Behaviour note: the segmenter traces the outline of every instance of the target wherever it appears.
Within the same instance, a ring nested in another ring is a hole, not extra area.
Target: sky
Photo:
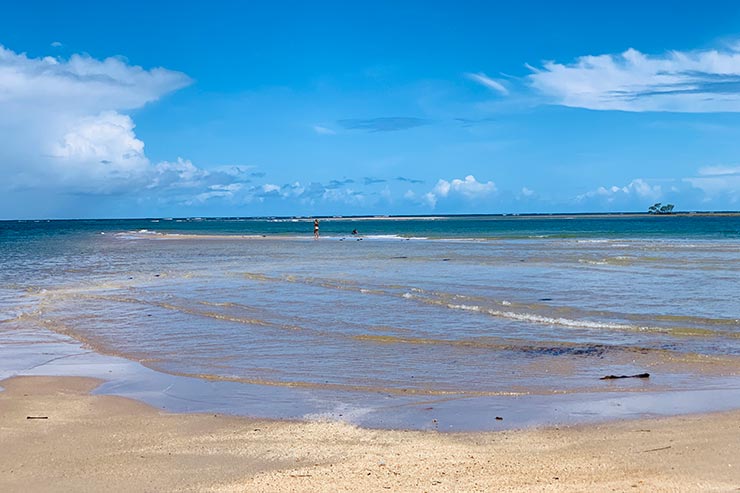
[[[675,204],[677,210],[740,210],[740,3],[733,1],[672,2],[481,1],[251,2],[211,1],[43,2],[6,2],[0,9],[0,219],[162,217],[644,212],[655,202]]]

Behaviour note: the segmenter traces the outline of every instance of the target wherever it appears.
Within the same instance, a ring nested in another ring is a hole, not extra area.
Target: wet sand
[[[1,381],[0,407],[0,491],[240,491],[734,491],[740,489],[740,411],[567,427],[465,434],[410,431],[365,430],[344,423],[271,421],[201,414],[167,414],[139,402],[120,397],[88,394],[101,382],[92,378],[27,376]]]

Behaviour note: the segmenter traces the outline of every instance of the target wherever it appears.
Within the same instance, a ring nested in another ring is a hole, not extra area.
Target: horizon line
[[[357,219],[401,219],[406,218],[413,219],[436,218],[491,217],[558,217],[581,216],[633,216],[660,217],[710,215],[740,215],[740,210],[729,210],[713,211],[697,210],[695,211],[675,211],[670,213],[630,212],[559,212],[497,213],[462,213],[440,214],[387,214],[365,215],[273,215],[251,216],[157,216],[123,217],[75,218],[38,218],[16,219],[0,219],[0,222],[83,221],[107,221],[118,220],[125,221],[148,220],[222,220],[245,219],[257,220],[274,219],[321,219],[326,220]]]

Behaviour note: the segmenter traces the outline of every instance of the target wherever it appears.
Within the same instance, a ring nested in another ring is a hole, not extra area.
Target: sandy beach
[[[101,381],[87,377],[14,377],[1,383],[0,402],[0,491],[211,491],[215,492],[268,491],[727,491],[740,490],[740,411],[567,427],[481,433],[454,434],[433,432],[367,430],[342,423],[270,421],[213,415],[169,414],[130,399],[89,394]]]

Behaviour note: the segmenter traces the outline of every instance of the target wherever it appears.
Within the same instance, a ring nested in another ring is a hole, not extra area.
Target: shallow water
[[[229,385],[267,400],[274,417],[297,417],[325,410],[328,406],[306,404],[313,398],[355,416],[382,407],[383,421],[420,428],[414,419],[402,419],[409,409],[443,401],[449,409],[464,408],[469,416],[487,416],[516,399],[555,400],[566,394],[585,401],[600,393],[635,395],[657,392],[691,392],[740,387],[737,377],[740,366],[740,218],[736,216],[702,217],[586,217],[566,218],[472,218],[323,220],[321,240],[312,240],[309,220],[178,220],[22,222],[0,222],[0,251],[4,260],[0,281],[0,333],[6,338],[31,331],[50,331],[74,338],[101,353],[121,356],[161,372]],[[226,398],[235,413],[257,413],[254,405]],[[650,372],[650,379],[599,380],[601,376],[636,374]],[[358,237],[344,234],[356,228],[363,234]]]

